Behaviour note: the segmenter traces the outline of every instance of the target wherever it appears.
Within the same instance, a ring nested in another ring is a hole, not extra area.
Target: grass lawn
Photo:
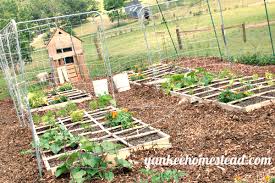
[[[8,97],[9,97],[9,95],[6,83],[2,72],[0,72],[0,100],[2,100]]]

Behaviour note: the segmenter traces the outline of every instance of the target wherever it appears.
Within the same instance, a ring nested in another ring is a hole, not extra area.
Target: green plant
[[[177,74],[171,75],[167,77],[167,81],[161,84],[162,88],[164,88],[167,93],[176,89],[178,89],[194,85],[195,84],[201,84],[205,86],[209,85],[213,80],[214,79],[214,75],[208,72],[207,72],[202,68],[197,68],[196,70],[183,74]]]
[[[253,54],[251,55],[244,55],[236,57],[233,57],[229,58],[229,60],[240,63],[254,65],[258,65],[262,66],[267,65],[274,65],[275,63],[275,61],[274,56],[261,55],[257,54]]]
[[[128,161],[121,159],[115,159],[116,163],[116,167],[114,166],[108,166],[114,163],[110,162],[112,161],[107,161],[106,158],[109,154],[115,154],[119,148],[119,145],[107,141],[100,143],[91,142],[83,137],[80,141],[80,151],[78,151],[62,157],[61,158],[64,162],[57,169],[55,175],[57,177],[61,176],[62,174],[69,173],[71,178],[73,182],[82,183],[89,180],[94,179],[99,179],[97,178],[104,179],[108,181],[113,180],[114,176],[113,170],[120,168],[124,168],[131,169],[132,165]]]
[[[47,99],[44,92],[42,91],[35,91],[37,92],[29,93],[28,94],[28,100],[31,108],[35,108],[43,106],[48,104]]]
[[[64,84],[58,88],[58,91],[62,91],[60,92],[65,91],[72,90],[73,88],[71,83],[66,83]]]
[[[72,122],[75,122],[82,121],[84,117],[84,111],[82,110],[75,110],[77,111],[73,111],[70,116],[72,120]]]
[[[56,121],[55,119],[55,115],[53,111],[48,111],[48,112],[44,114],[41,118],[42,123],[52,125],[54,125]]]
[[[51,104],[56,104],[64,102],[67,102],[68,101],[68,97],[64,95],[62,95],[54,97],[52,101],[51,100]]]
[[[61,109],[57,111],[56,112],[56,116],[61,117],[66,117],[68,114],[66,110],[67,109]]]
[[[45,133],[40,137],[39,146],[41,148],[44,150],[49,150],[53,153],[56,154],[60,152],[65,146],[75,147],[78,146],[78,137],[73,136],[68,130],[66,130],[64,126],[60,125],[56,125],[56,127],[51,129]]]
[[[130,80],[133,81],[145,79],[145,76],[143,74],[139,73],[135,74],[130,75]]]
[[[98,108],[98,104],[96,100],[94,100],[90,102],[89,105],[90,109],[93,110],[97,109]]]
[[[146,180],[152,183],[156,183],[173,182],[179,182],[181,178],[187,175],[187,174],[181,171],[177,170],[173,170],[169,169],[164,171],[165,172],[154,171],[156,170],[144,169],[144,168],[139,171],[147,178],[144,181],[142,178],[141,182],[146,182]]]
[[[111,126],[116,126],[121,125],[123,129],[127,129],[128,128],[133,127],[133,121],[132,114],[125,109],[121,109],[123,110],[109,112],[106,116],[106,118],[108,121],[108,125]]]
[[[70,102],[67,104],[66,103],[65,109],[68,113],[69,114],[72,112],[77,110],[78,109],[77,104]]]
[[[56,89],[54,89],[50,91],[50,94],[53,95],[57,95],[57,93]]]
[[[36,124],[36,125],[40,123],[41,122],[41,118],[40,115],[35,113],[32,117],[33,119],[34,124]]]
[[[111,104],[111,105],[115,105],[115,101],[112,97],[111,95],[106,94],[104,95],[100,95],[98,98],[98,99],[91,101],[89,104],[90,109],[94,110],[98,108],[103,108]]]
[[[233,101],[238,100],[242,98],[248,97],[249,96],[253,94],[249,92],[232,92],[231,90],[227,89],[226,90],[220,93],[218,97],[218,99],[220,102],[227,103]]]

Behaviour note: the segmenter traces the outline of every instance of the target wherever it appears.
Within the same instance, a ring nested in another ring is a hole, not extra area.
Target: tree
[[[109,17],[112,22],[114,22],[115,19],[117,19],[117,24],[119,27],[120,23],[120,18],[122,14],[122,11],[120,10],[118,10],[124,6],[124,0],[104,0],[104,9],[107,11],[109,11],[108,14]]]

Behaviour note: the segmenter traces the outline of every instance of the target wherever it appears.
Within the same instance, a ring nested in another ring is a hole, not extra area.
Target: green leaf
[[[80,168],[76,168],[72,170],[71,175],[73,180],[77,183],[82,183],[86,180],[85,177],[86,173],[87,175],[86,171],[79,169]]]
[[[115,144],[111,142],[105,141],[101,143],[101,147],[102,147],[104,152],[111,153],[115,153],[117,150],[117,148],[116,144]]]
[[[122,159],[115,158],[116,163],[120,166],[123,167],[131,169],[132,168],[132,164],[126,160]]]
[[[63,148],[57,144],[53,143],[55,144],[50,145],[50,150],[55,154],[56,154]]]
[[[86,170],[87,174],[91,176],[92,177],[93,177],[100,171],[97,169],[90,169]]]
[[[69,170],[66,164],[64,163],[58,167],[55,173],[55,176],[58,177],[63,174],[68,172]]]
[[[82,160],[81,162],[83,166],[89,166],[93,168],[94,166],[95,168],[97,164],[98,165],[101,160],[101,158],[96,156],[92,156],[91,154],[86,153],[81,155]]]
[[[113,180],[114,176],[113,172],[109,171],[108,172],[104,172],[104,179],[105,179],[110,182],[111,181]]]

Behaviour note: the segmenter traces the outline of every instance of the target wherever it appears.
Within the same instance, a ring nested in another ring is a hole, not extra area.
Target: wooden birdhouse
[[[82,45],[82,41],[75,36],[73,36],[58,27],[53,33],[47,45],[48,53],[54,73],[54,79],[56,84],[60,83],[61,84],[65,82],[73,82],[71,83],[77,82],[80,80],[89,80],[89,73],[85,63],[83,50]]]

